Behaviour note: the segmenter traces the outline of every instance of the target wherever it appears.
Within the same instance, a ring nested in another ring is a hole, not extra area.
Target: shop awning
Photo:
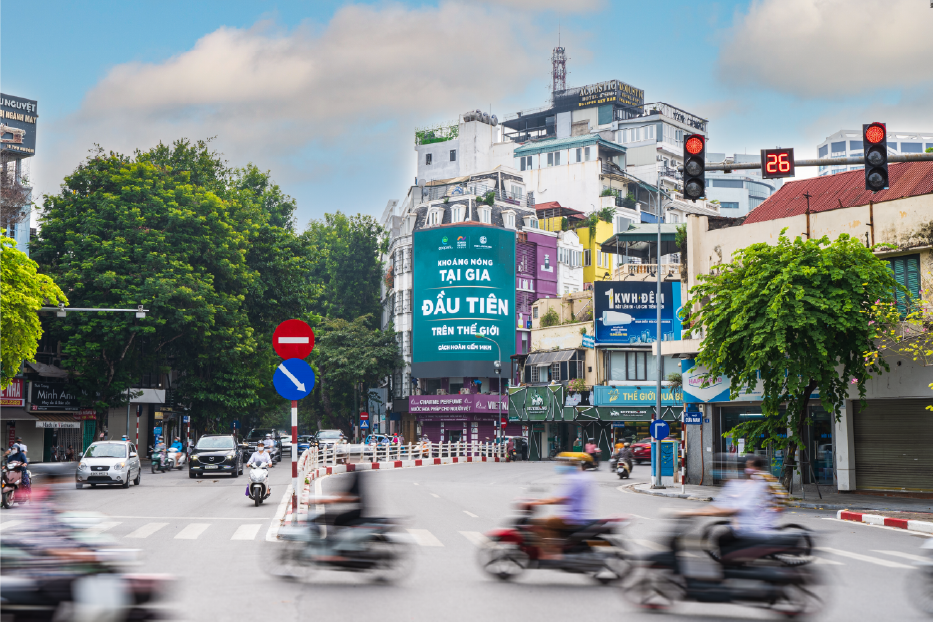
[[[602,252],[624,256],[636,257],[646,260],[655,260],[658,237],[658,225],[653,223],[631,224],[627,230],[616,234],[600,244]],[[680,252],[680,249],[676,242],[677,224],[663,223],[661,227],[661,254],[665,255]]]
[[[547,365],[558,362],[568,361],[574,359],[577,352],[576,348],[568,350],[563,350],[531,353],[525,364],[527,365]]]
[[[0,420],[5,421],[37,421],[36,417],[30,414],[24,408],[10,407],[0,408]]]
[[[43,363],[26,362],[27,365],[41,376],[45,377],[60,378],[68,378],[68,371],[62,369],[52,365],[43,364]]]

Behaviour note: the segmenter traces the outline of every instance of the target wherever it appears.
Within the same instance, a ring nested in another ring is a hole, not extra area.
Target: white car
[[[291,445],[292,447],[291,439],[291,435],[290,435],[280,437],[281,453],[285,454],[287,451],[290,456],[291,454]]]
[[[124,488],[128,488],[131,481],[136,485],[140,485],[141,477],[141,465],[136,447],[130,441],[99,441],[91,444],[80,459],[76,473],[76,488],[81,489],[85,483],[93,487],[99,484],[106,485],[120,485]]]

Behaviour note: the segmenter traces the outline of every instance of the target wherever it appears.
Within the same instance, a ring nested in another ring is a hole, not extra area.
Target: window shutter
[[[905,284],[911,295],[916,298],[920,296],[920,262],[917,256],[905,257],[905,274],[906,280]]]

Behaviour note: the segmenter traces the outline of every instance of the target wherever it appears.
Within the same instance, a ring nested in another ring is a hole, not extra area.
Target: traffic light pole
[[[796,168],[801,167],[827,166],[857,164],[864,164],[864,156],[815,159],[795,160],[794,164]],[[758,162],[750,163],[734,163],[730,164],[724,163],[717,164],[707,163],[704,168],[708,171],[720,171],[729,172],[737,170],[760,170],[762,165]],[[920,154],[911,154],[889,155],[887,159],[888,163],[903,162],[934,161],[934,153],[922,153]],[[684,169],[680,165],[679,170]]]

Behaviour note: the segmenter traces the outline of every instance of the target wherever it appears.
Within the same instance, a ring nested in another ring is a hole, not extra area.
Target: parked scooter
[[[2,467],[2,503],[0,503],[4,509],[9,509],[16,503],[23,503],[28,501],[30,492],[28,487],[24,486],[23,479],[24,472],[28,473],[26,464],[14,461],[7,464]]]
[[[260,506],[266,498],[270,496],[271,490],[267,483],[268,479],[268,473],[267,466],[264,464],[258,467],[251,467],[249,476],[250,478],[250,483],[247,488],[246,495],[253,500],[256,507]]]

